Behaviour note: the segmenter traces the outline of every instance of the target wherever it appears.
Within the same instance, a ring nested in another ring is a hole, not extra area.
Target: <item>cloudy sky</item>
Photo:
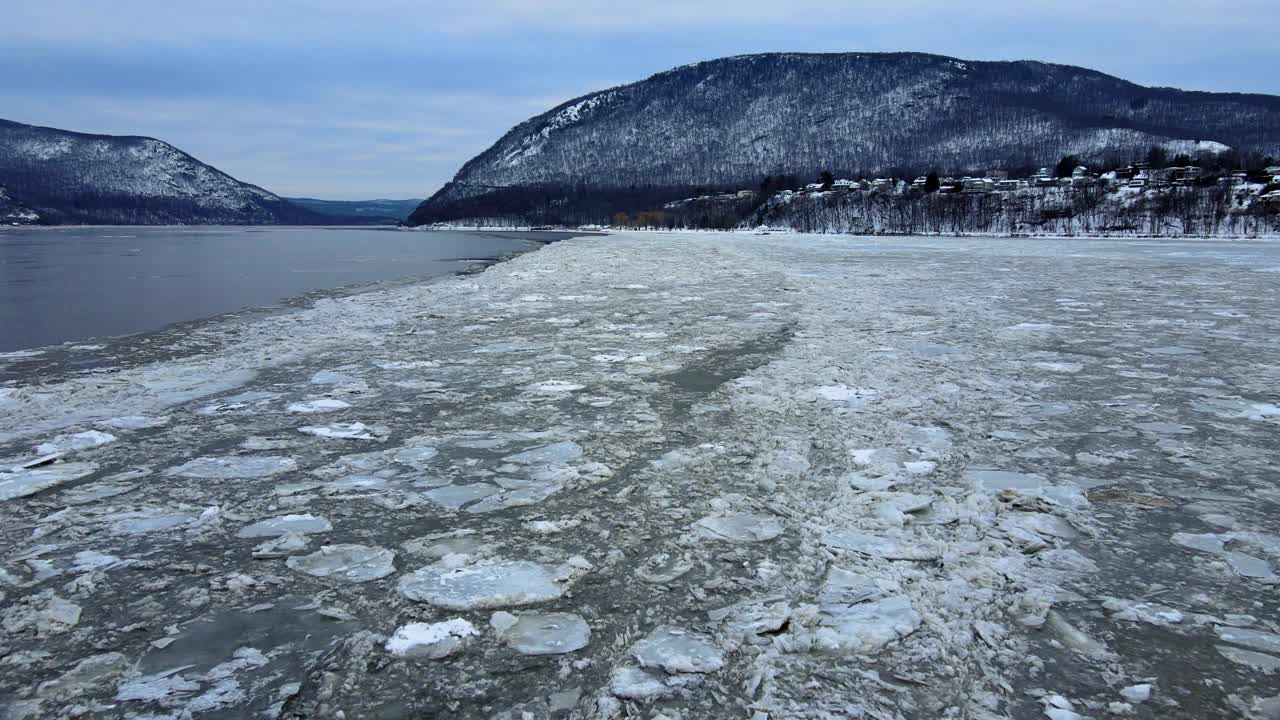
[[[1139,83],[1196,89],[1280,94],[1280,73],[1276,73],[1280,3],[1275,0],[1046,0],[1042,2],[886,0],[651,0],[639,3],[578,0],[221,0],[215,3],[181,0],[0,0],[0,118],[89,132],[152,135],[247,181],[284,195],[345,199],[425,197],[450,178],[460,165],[520,121],[585,92],[637,80],[673,66],[726,55],[772,51],[923,51],[974,59],[1035,59],[1092,67]]]

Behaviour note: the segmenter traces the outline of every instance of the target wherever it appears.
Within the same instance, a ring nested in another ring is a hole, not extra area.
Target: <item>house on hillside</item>
[[[1038,172],[1032,175],[1030,179],[1031,184],[1037,187],[1050,187],[1056,184],[1055,179],[1049,168],[1041,168]]]
[[[994,191],[995,187],[995,182],[988,178],[977,178],[967,177],[962,180],[962,192],[966,194],[982,194]]]
[[[988,178],[998,182],[1008,180],[1008,176],[1009,174],[1007,170],[988,170],[985,175]]]

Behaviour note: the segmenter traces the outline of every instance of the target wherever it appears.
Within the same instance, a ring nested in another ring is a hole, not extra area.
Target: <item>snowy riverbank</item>
[[[184,358],[0,388],[0,500],[0,649],[5,665],[0,691],[12,717],[336,716],[567,717],[647,717],[692,718],[959,717],[1264,717],[1280,650],[1273,564],[1280,559],[1276,463],[1280,460],[1276,301],[1280,251],[1270,243],[892,238],[658,233],[570,239],[474,275],[320,302],[306,311],[202,329],[170,349]]]

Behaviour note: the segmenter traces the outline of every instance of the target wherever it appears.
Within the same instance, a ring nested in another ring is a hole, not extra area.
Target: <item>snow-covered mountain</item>
[[[613,210],[640,210],[705,189],[755,188],[768,175],[791,174],[812,178],[825,169],[846,177],[934,169],[952,172],[1049,165],[1068,153],[1087,161],[1136,159],[1158,144],[1173,152],[1237,149],[1280,156],[1280,97],[1144,87],[1088,69],[1035,62],[976,62],[916,53],[770,54],[731,57],[676,68],[643,81],[598,92],[568,102],[515,127],[490,148],[464,165],[453,180],[418,208],[407,221],[413,225],[470,218],[603,219]]]
[[[13,200],[38,214],[41,223],[148,224],[287,224],[324,222],[323,218],[258,187],[243,183],[162,141],[144,137],[85,134],[0,120],[0,182]]]

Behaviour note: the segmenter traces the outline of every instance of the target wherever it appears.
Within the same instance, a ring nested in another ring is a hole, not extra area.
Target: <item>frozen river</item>
[[[573,238],[476,274],[320,300],[294,313],[244,317],[108,344],[99,367],[35,369],[0,384],[0,511],[0,704],[14,718],[682,718],[1274,718],[1280,705],[1280,360],[1280,246],[1271,243],[765,236],[698,233]]]
[[[200,319],[228,312],[271,305],[303,293],[405,278],[438,275],[463,269],[463,259],[492,258],[529,249],[530,244],[517,233],[503,234],[401,232],[385,228],[251,227],[98,227],[0,229],[0,352],[156,329],[174,322]]]

